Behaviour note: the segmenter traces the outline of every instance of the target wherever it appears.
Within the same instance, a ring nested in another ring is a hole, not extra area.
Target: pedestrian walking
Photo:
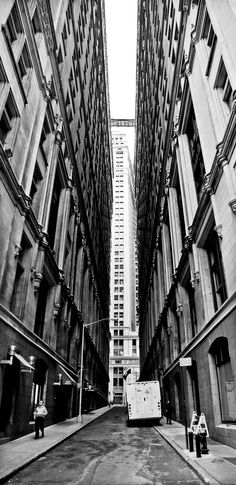
[[[39,431],[40,429],[42,433],[42,437],[44,437],[44,428],[45,418],[48,413],[43,400],[40,400],[39,403],[34,412],[35,426],[35,439],[39,438]]]
[[[173,424],[171,423],[172,415],[172,406],[169,400],[168,399],[166,406],[166,411],[165,409],[166,415],[166,420],[167,424]]]

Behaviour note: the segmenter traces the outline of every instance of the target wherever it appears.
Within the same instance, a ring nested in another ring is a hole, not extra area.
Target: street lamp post
[[[86,324],[83,324],[82,329],[82,335],[81,350],[80,369],[80,381],[79,386],[80,390],[79,399],[79,413],[77,416],[77,422],[83,423],[82,414],[82,404],[83,384],[83,365],[84,341],[84,331],[85,327],[91,326],[91,325],[95,324],[108,320],[117,320],[115,319],[106,317]]]

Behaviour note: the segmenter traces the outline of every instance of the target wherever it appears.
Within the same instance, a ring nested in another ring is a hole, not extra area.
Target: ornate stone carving
[[[54,311],[53,313],[54,319],[58,319],[56,318],[58,317],[60,312],[61,306],[59,303],[56,303],[54,306]]]
[[[165,189],[165,194],[168,195],[169,195],[170,179],[170,171],[168,170],[166,170],[166,174]]]
[[[53,33],[51,29],[50,19],[46,0],[38,0],[39,10],[40,8],[41,19],[45,36],[46,40],[46,43],[48,51],[49,52],[53,51],[54,47],[54,38]]]
[[[61,132],[62,132],[63,126],[63,117],[59,114],[58,113],[55,117],[55,130]]]
[[[21,250],[22,249],[21,246],[15,245],[14,257],[15,259],[19,257]]]
[[[63,324],[64,322],[64,328],[69,331],[71,327],[67,319],[65,317]]]
[[[163,207],[160,212],[160,215],[159,220],[161,226],[163,222],[163,216],[164,212]]]
[[[176,309],[176,312],[178,316],[181,316],[182,312],[182,302],[179,302]]]
[[[38,274],[36,271],[34,278],[34,292],[37,293],[40,287],[41,283],[42,279],[43,281],[43,276],[42,274],[38,272]]]
[[[195,281],[199,283],[200,281],[200,275],[199,271],[197,271],[194,273]]]
[[[210,197],[213,193],[212,186],[211,188],[210,181],[210,173],[206,174],[205,173],[204,180],[204,191],[210,195]]]
[[[230,200],[228,204],[230,207],[233,213],[236,214],[236,198],[235,198],[231,200]]]
[[[193,289],[195,289],[195,279],[193,275],[193,278],[190,279],[190,282]]]
[[[195,289],[196,289],[196,283],[199,283],[200,281],[200,276],[199,271],[195,271],[197,272],[194,272],[191,280],[190,280],[192,288]]]
[[[36,273],[36,268],[34,267],[31,268],[31,273],[30,280],[33,281]]]
[[[223,238],[222,225],[223,224],[219,224],[215,226],[214,229],[216,232],[219,238]]]

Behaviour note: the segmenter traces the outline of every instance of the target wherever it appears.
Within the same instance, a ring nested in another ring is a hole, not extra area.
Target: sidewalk
[[[78,423],[75,418],[61,422],[45,428],[45,438],[36,440],[34,438],[34,433],[29,434],[16,440],[5,443],[0,446],[0,484],[6,482],[9,478],[27,465],[45,454],[46,452],[55,447],[82,428],[90,423],[111,409],[108,406],[92,411],[88,414],[83,415],[83,423]],[[196,458],[196,451],[190,452],[186,449],[185,430],[184,426],[176,422],[172,422],[172,425],[165,424],[163,418],[161,424],[155,427],[156,431],[168,442],[196,473],[205,484],[212,485],[236,485],[236,449],[230,447],[210,439],[207,439],[207,444],[209,451],[208,455],[202,455],[201,458]]]
[[[88,414],[83,415],[83,423],[78,423],[75,418],[61,422],[45,428],[45,435],[43,439],[39,438],[38,441],[34,439],[35,434],[31,433],[18,439],[5,443],[0,446],[0,483],[4,483],[13,475],[30,463],[37,459],[82,428],[102,415],[110,409],[108,406],[92,411]]]
[[[194,452],[189,452],[186,448],[185,426],[173,421],[171,425],[164,424],[164,418],[159,426],[155,426],[156,431],[167,441],[188,464],[205,484],[214,485],[236,485],[236,449],[227,446],[208,438],[207,441],[207,448],[209,449],[209,453],[205,455],[201,454],[201,458],[196,458],[195,443],[194,444]]]

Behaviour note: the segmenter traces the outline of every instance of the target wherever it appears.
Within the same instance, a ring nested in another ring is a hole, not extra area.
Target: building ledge
[[[223,424],[216,425],[216,429],[230,429],[236,431],[236,422],[235,424],[231,423],[221,423]]]

